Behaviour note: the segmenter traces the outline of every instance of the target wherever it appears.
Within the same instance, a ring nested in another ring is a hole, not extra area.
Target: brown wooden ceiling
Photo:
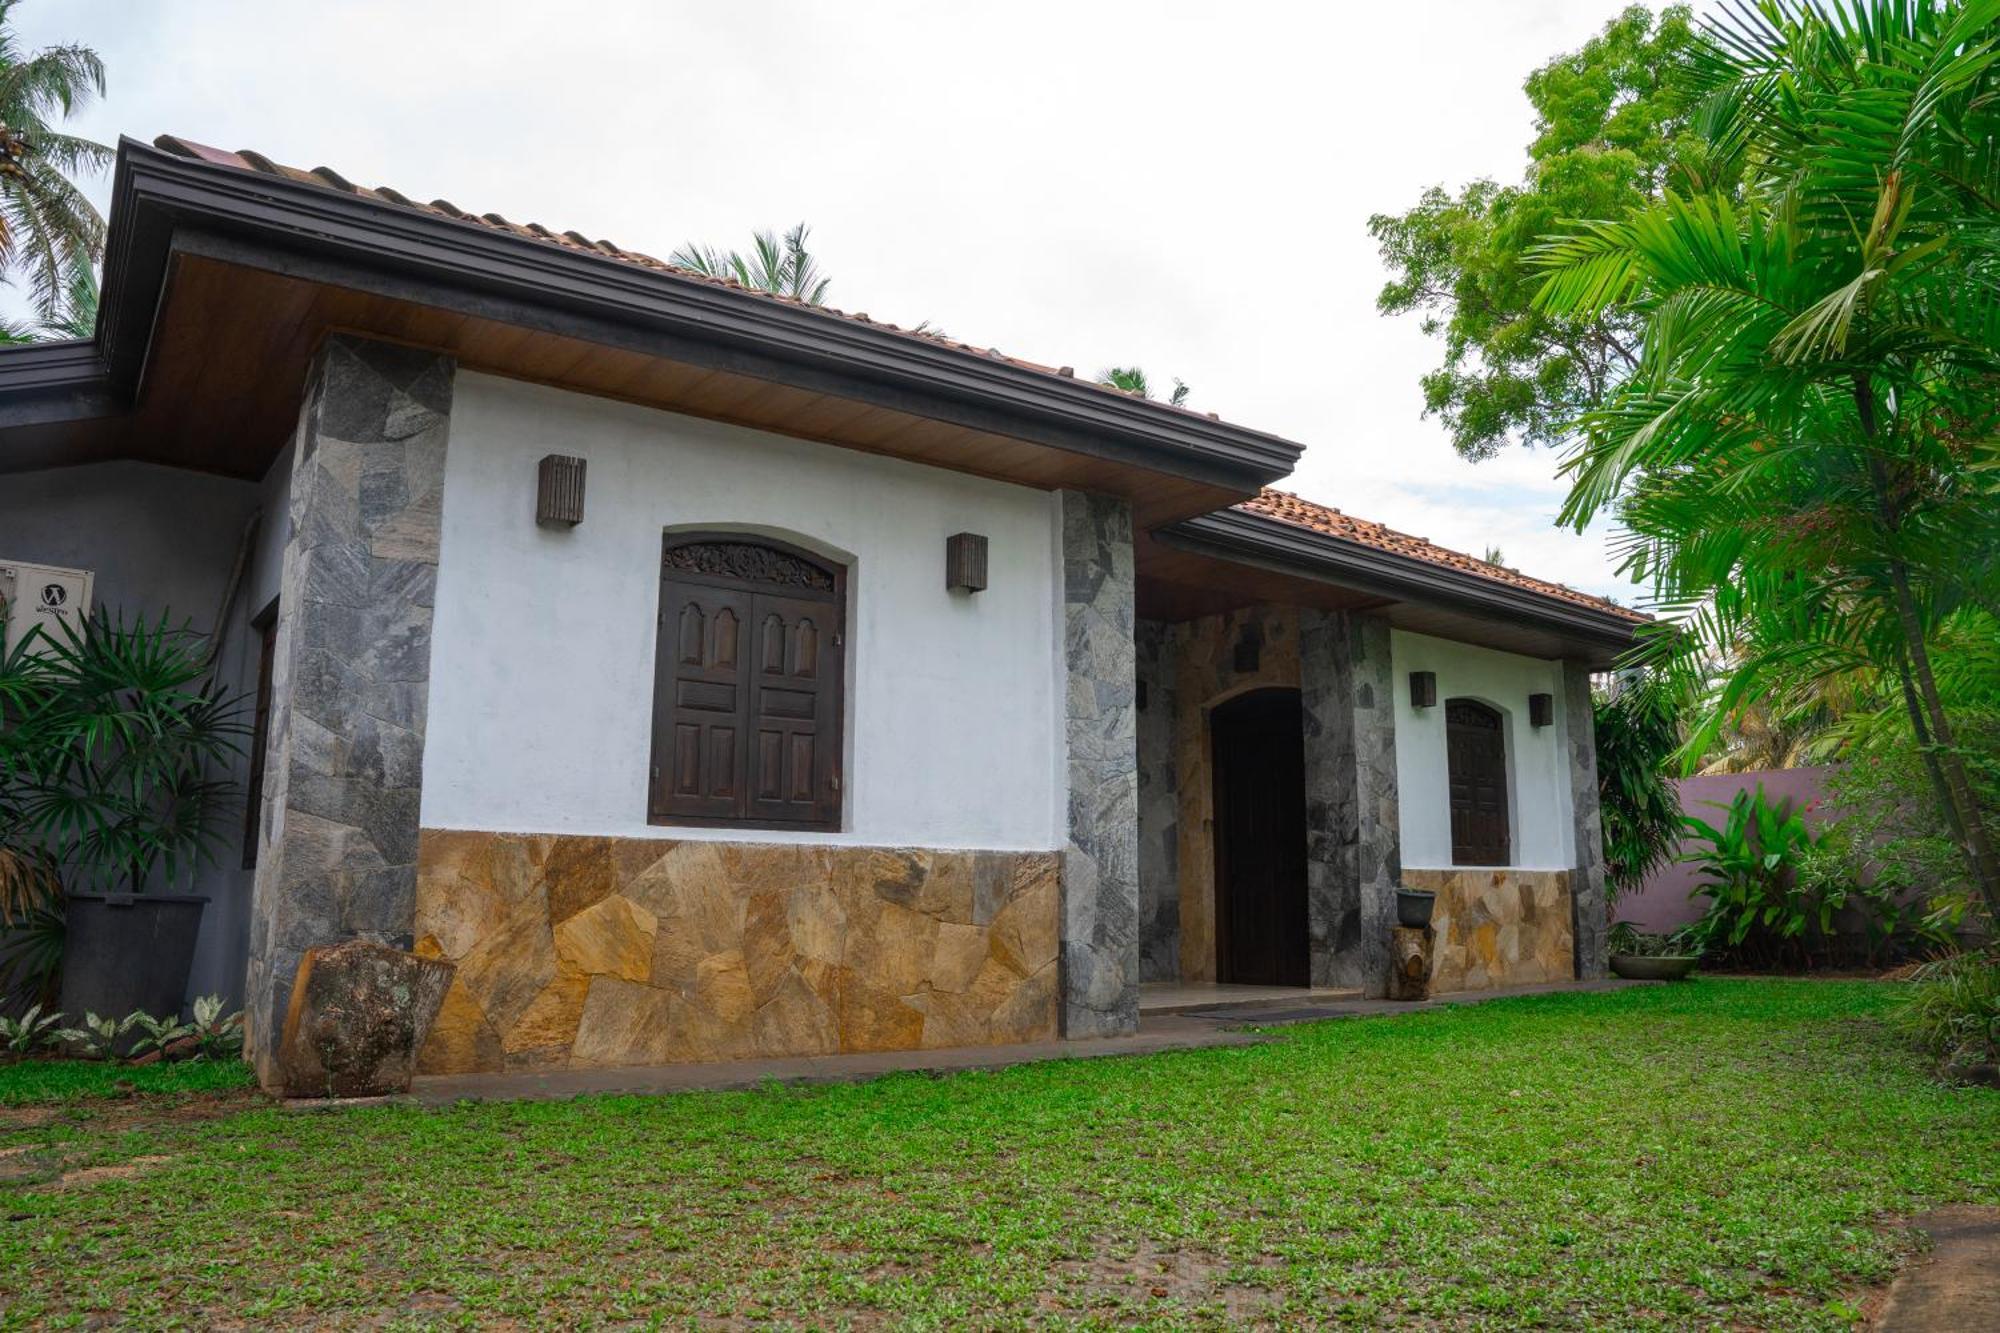
[[[714,370],[578,339],[184,253],[175,257],[135,411],[123,419],[69,424],[14,436],[9,461],[33,467],[35,453],[61,445],[61,461],[126,456],[246,478],[261,478],[293,430],[312,353],[328,332],[348,332],[450,353],[462,367],[1047,489],[1072,488],[1128,498],[1142,527],[1150,527],[1219,508],[1243,497],[1237,491],[728,371]]]

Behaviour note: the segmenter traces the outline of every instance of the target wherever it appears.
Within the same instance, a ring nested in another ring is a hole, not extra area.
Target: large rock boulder
[[[363,1097],[409,1091],[416,1056],[438,1013],[456,967],[452,963],[358,940],[307,951],[297,974],[283,1028],[279,1054],[280,1092],[289,1097]]]

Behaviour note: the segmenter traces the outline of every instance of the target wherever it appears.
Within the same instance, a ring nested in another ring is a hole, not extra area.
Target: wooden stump
[[[1421,1001],[1429,998],[1436,932],[1433,927],[1413,928],[1397,926],[1392,928],[1391,959],[1388,999],[1404,1001]]]
[[[284,1096],[346,1098],[408,1092],[417,1053],[431,1028],[456,969],[453,964],[355,939],[338,945],[307,950],[297,974],[284,1026],[278,1063]]]

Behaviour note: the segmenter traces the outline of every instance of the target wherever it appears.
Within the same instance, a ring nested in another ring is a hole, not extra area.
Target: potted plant
[[[1641,932],[1629,922],[1619,922],[1612,927],[1608,938],[1610,970],[1618,977],[1631,980],[1676,981],[1685,979],[1700,962],[1700,950],[1692,946],[1688,931],[1665,934]]]
[[[79,627],[62,622],[55,636],[38,627],[0,660],[0,846],[14,882],[6,906],[11,924],[25,911],[60,919],[61,1009],[68,1014],[180,1013],[206,898],[171,891],[212,855],[239,797],[238,784],[224,776],[246,733],[241,704],[214,679],[207,638],[168,621],[127,623],[98,613]]]
[[[1436,894],[1432,891],[1410,889],[1398,886],[1396,900],[1398,925],[1408,928],[1421,929],[1429,926],[1434,912]]]

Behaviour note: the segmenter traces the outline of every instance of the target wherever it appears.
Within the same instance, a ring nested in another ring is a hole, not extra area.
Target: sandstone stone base
[[[1405,868],[1401,878],[1407,888],[1435,891],[1437,898],[1432,923],[1437,939],[1430,989],[1436,994],[1568,981],[1575,977],[1569,871],[1464,868],[1443,870]]]
[[[420,845],[415,926],[418,952],[452,960],[459,968],[418,1066],[425,1074],[651,1064],[1021,1042],[1052,1038],[1057,1028],[1059,875],[1054,853],[942,851],[424,830]]]

